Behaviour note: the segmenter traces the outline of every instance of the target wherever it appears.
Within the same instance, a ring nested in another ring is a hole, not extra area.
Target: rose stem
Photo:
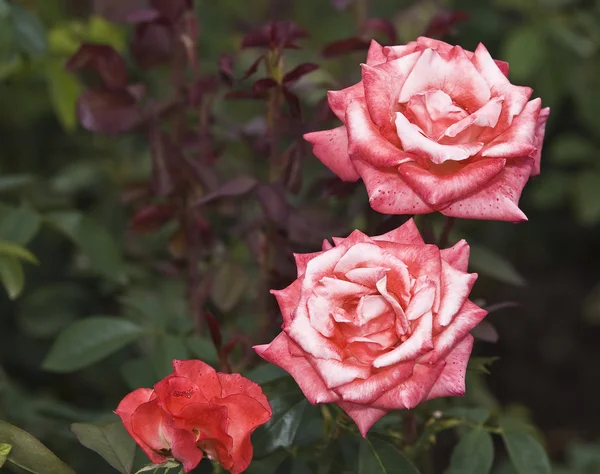
[[[455,219],[454,217],[445,217],[444,225],[439,238],[438,245],[440,249],[447,247],[449,240],[450,233],[454,225]]]

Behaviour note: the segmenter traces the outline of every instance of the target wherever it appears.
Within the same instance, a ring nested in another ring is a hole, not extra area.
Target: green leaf
[[[34,181],[34,177],[32,175],[24,174],[15,174],[11,175],[5,175],[0,177],[0,192],[8,192],[12,191],[17,190],[32,183]]]
[[[81,444],[97,453],[113,467],[123,474],[128,474],[131,472],[135,455],[136,444],[125,429],[119,419],[108,423],[97,424],[75,423],[71,425],[71,430],[77,437]]]
[[[494,449],[492,437],[487,431],[482,428],[477,428],[469,431],[464,435],[454,449],[452,455],[449,468],[445,472],[445,474],[488,474],[493,466]]]
[[[157,347],[152,356],[154,363],[156,373],[159,379],[165,377],[173,372],[172,361],[176,359],[179,360],[184,360],[189,359],[189,351],[186,346],[184,337],[180,335],[165,334],[161,334],[158,339]]]
[[[28,433],[17,427],[0,420],[0,443],[10,444],[12,448],[7,458],[7,462],[33,474],[75,474],[75,472],[55,455],[45,446],[39,441]]]
[[[598,155],[599,151],[588,138],[572,133],[563,133],[551,142],[548,154],[550,159],[553,163],[565,165],[592,163]]]
[[[510,64],[510,74],[511,80],[521,81],[526,80],[531,80],[534,75],[538,72],[545,59],[546,42],[541,32],[529,26],[512,30],[508,36],[502,51],[501,57]]]
[[[505,429],[502,434],[503,439],[513,466],[515,467],[519,474],[551,474],[551,467],[548,457],[543,447],[533,435],[525,432],[509,429]]]
[[[5,288],[10,299],[13,300],[17,298],[21,293],[24,287],[24,272],[20,260],[15,257],[7,255],[0,255],[0,278]]]
[[[17,259],[26,261],[33,264],[40,264],[36,256],[28,250],[21,246],[13,244],[9,242],[3,241],[0,240],[0,255],[6,256],[13,257]]]
[[[216,364],[218,361],[218,355],[213,342],[209,339],[204,337],[204,338],[194,335],[186,338],[186,343],[188,348],[193,355],[203,361],[209,364]]]
[[[90,269],[118,283],[126,283],[126,277],[124,273],[122,254],[115,240],[106,227],[95,220],[78,212],[69,211],[51,213],[46,216],[47,221],[71,239],[88,259]]]
[[[489,367],[495,362],[501,358],[497,356],[491,357],[472,357],[470,358],[467,366],[467,370],[477,372],[483,374],[491,374]]]
[[[7,458],[10,453],[12,446],[9,444],[4,443],[0,443],[0,469],[6,462]]]
[[[47,47],[46,37],[44,28],[37,16],[30,12],[26,9],[12,2],[11,7],[11,13],[13,29],[13,35],[15,43],[24,52],[32,56],[36,56],[44,53]]]
[[[532,201],[538,209],[547,210],[554,209],[564,204],[570,193],[571,180],[565,175],[564,171],[554,171],[550,170],[538,179],[534,180],[530,193]]]
[[[456,418],[480,424],[482,424],[486,422],[490,415],[490,410],[486,408],[480,407],[468,408],[470,407],[457,407],[443,410],[443,416],[446,417]]]
[[[590,226],[600,222],[600,172],[585,171],[579,174],[572,186],[572,190],[574,194],[575,208],[579,219],[582,224]]]
[[[41,221],[39,214],[32,208],[26,205],[18,207],[0,206],[0,240],[6,240],[17,244],[24,245],[28,244],[35,236],[39,232]]]
[[[121,375],[129,387],[132,391],[139,388],[143,388],[152,387],[157,379],[154,368],[148,357],[141,357],[139,358],[131,359],[122,364],[120,371]]]
[[[43,363],[43,369],[55,372],[72,372],[90,365],[106,357],[131,343],[144,334],[143,329],[132,322],[121,318],[106,316],[95,316],[78,321],[70,325],[59,334]]]
[[[139,474],[139,473],[152,471],[153,473],[160,469],[165,469],[165,474],[169,469],[178,468],[182,465],[178,462],[173,460],[169,460],[165,462],[158,464],[150,464],[145,466],[138,470],[135,474]]]
[[[508,283],[517,286],[526,286],[526,281],[510,262],[486,248],[476,245],[470,245],[470,264],[471,268],[479,273],[490,277],[502,282]]]
[[[242,267],[233,262],[225,262],[218,270],[211,289],[211,299],[221,312],[229,312],[238,303],[241,298],[248,283],[248,278]]]
[[[295,391],[276,395],[269,400],[273,411],[273,415],[269,422],[258,429],[255,433],[253,440],[254,449],[257,457],[263,457],[271,453],[280,447],[287,448],[293,444],[305,410],[308,405],[308,401],[297,392]]]
[[[358,474],[419,474],[418,470],[410,460],[405,455],[389,442],[376,438],[370,439],[361,439],[360,444],[358,464]]]
[[[46,63],[46,77],[48,84],[50,98],[56,114],[65,130],[69,131],[73,131],[77,128],[76,103],[82,91],[82,87],[76,77],[64,69],[64,60],[53,60]]]
[[[283,377],[288,376],[288,373],[279,367],[272,364],[262,364],[243,374],[249,379],[260,385],[279,379]]]

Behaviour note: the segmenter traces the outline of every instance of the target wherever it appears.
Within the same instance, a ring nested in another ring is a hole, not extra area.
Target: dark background
[[[24,38],[11,40],[0,25],[0,239],[26,243],[39,260],[40,266],[25,265],[25,287],[14,301],[0,294],[0,416],[34,433],[73,464],[88,467],[81,472],[105,472],[89,465],[100,460],[74,444],[67,423],[106,415],[138,380],[122,365],[139,352],[131,346],[88,368],[69,374],[57,374],[40,368],[57,333],[73,320],[95,314],[127,313],[123,300],[157,298],[158,303],[182,316],[186,304],[176,283],[145,285],[152,279],[137,277],[141,269],[157,264],[150,258],[167,245],[167,230],[132,246],[128,208],[120,198],[130,183],[148,176],[148,146],[143,136],[105,137],[80,129],[73,107],[83,84],[61,68],[81,41],[109,42],[127,56],[130,28],[103,20],[129,1],[20,1],[40,23],[24,24]],[[370,0],[368,16],[392,20],[402,44],[423,33],[436,15],[460,12],[469,16],[440,32],[444,40],[471,50],[483,41],[494,57],[509,61],[511,82],[530,86],[551,110],[542,159],[542,173],[527,185],[520,203],[530,222],[520,224],[459,221],[452,237],[465,238],[483,248],[473,262],[480,275],[473,294],[491,305],[507,302],[519,303],[490,313],[489,319],[500,334],[497,344],[478,342],[477,355],[500,356],[484,383],[499,402],[529,413],[542,434],[559,473],[592,474],[577,467],[583,456],[600,456],[593,443],[600,439],[598,401],[600,382],[600,164],[600,2],[579,0],[486,0],[426,1]],[[356,35],[356,22],[351,2],[316,0],[196,1],[201,30],[199,52],[204,72],[215,72],[221,52],[236,52],[244,33],[271,19],[291,19],[310,33],[301,50],[290,52],[289,62],[312,61],[322,66],[296,85],[305,115],[312,118],[327,89],[335,89],[356,82],[364,51],[325,60],[320,52],[327,43]],[[258,272],[239,229],[235,207],[225,202],[213,212],[221,240],[214,253],[228,249],[227,260],[245,268],[245,279],[252,281]],[[341,226],[327,225],[290,244],[294,250],[312,248],[320,239],[358,227],[369,229],[369,214],[355,216],[344,201],[365,205],[364,189],[358,187],[346,198],[327,197],[327,207],[343,219]],[[44,221],[46,213],[55,210],[80,210],[109,229],[108,244],[94,232],[81,238],[95,241],[90,246],[70,242]],[[301,192],[290,199],[314,213],[323,197],[310,186],[333,176],[305,149],[300,162],[304,181]],[[261,169],[261,161],[239,143],[230,143],[223,154],[219,171]],[[217,103],[216,115],[238,125],[251,119],[262,107],[251,101]],[[147,84],[153,95],[169,94],[169,75],[164,71],[143,72],[131,64],[131,76]],[[253,308],[237,304],[221,311],[230,326],[250,327]],[[176,341],[165,339],[162,361],[152,361],[155,367],[179,355]],[[145,284],[120,285],[113,276],[120,270]],[[239,71],[250,65],[255,54],[247,50],[236,59]],[[245,282],[236,299],[246,301],[255,289]],[[85,260],[86,251],[100,256],[101,262]],[[170,335],[177,333],[178,320],[169,322]],[[15,277],[0,268],[3,281]],[[119,256],[113,269],[111,257],[115,251]],[[20,229],[31,221],[31,230]],[[16,207],[24,214],[13,216]]]

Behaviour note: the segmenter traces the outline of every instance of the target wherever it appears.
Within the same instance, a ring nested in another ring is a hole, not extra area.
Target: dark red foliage
[[[150,232],[156,230],[173,217],[177,213],[178,207],[172,204],[150,204],[139,209],[132,215],[130,223],[133,230],[139,234]]]
[[[316,64],[312,63],[304,63],[299,65],[292,70],[286,73],[283,78],[283,83],[288,84],[292,83],[298,80],[303,76],[318,69],[320,67]]]
[[[121,55],[112,47],[108,45],[84,43],[66,63],[65,68],[72,72],[91,70],[97,73],[100,77],[104,85],[108,89],[119,89],[127,86],[127,66],[125,61]]]
[[[217,91],[219,87],[219,80],[216,76],[210,75],[202,77],[191,85],[188,90],[188,102],[190,106],[194,107],[198,107],[202,102],[203,97],[207,94],[213,93]]]
[[[157,129],[152,129],[150,138],[151,144],[152,166],[151,188],[156,197],[166,197],[172,195],[177,188],[181,171],[180,165],[183,160],[179,149],[167,134]]]
[[[131,50],[132,54],[139,66],[143,69],[149,69],[170,61],[174,53],[175,41],[172,28],[168,22],[162,18],[151,22],[138,23],[135,27],[131,45]]]
[[[264,59],[264,55],[260,55],[247,70],[242,78],[242,80],[247,78],[254,74],[257,71],[260,64]]]
[[[268,23],[258,30],[248,33],[242,41],[242,48],[247,48],[254,47],[265,48],[273,50],[290,49],[296,49],[300,47],[295,44],[296,40],[304,38],[308,36],[307,32],[291,21],[274,21]]]
[[[465,21],[469,19],[469,14],[461,11],[448,11],[442,10],[436,14],[430,22],[423,34],[424,36],[435,37],[442,37],[452,32],[457,23]]]
[[[290,109],[291,116],[295,118],[301,117],[301,109],[300,102],[298,96],[291,91],[286,87],[282,88],[284,95],[285,99]]]
[[[261,94],[268,90],[272,88],[278,87],[278,83],[274,79],[268,78],[264,78],[256,81],[253,86],[253,92],[257,94]]]
[[[215,347],[218,352],[221,348],[222,344],[222,336],[219,323],[215,317],[211,312],[205,312],[204,317],[207,323],[209,330],[211,338]]]
[[[365,51],[369,48],[370,42],[358,37],[352,37],[328,43],[322,51],[322,55],[327,58],[334,57],[358,51]]]
[[[380,33],[384,35],[387,39],[390,44],[396,44],[397,40],[396,28],[391,21],[385,19],[379,18],[373,18],[365,21],[362,26],[363,30],[367,31],[375,31]]]
[[[233,85],[234,78],[233,73],[233,60],[231,55],[223,53],[220,57],[218,63],[219,73],[220,79],[224,82],[229,86]]]
[[[140,112],[137,106],[137,100],[135,96],[125,88],[120,90],[88,90],[80,96],[77,102],[77,113],[79,120],[83,127],[90,131],[105,134],[115,134],[125,132],[130,130],[138,124],[141,118]]]
[[[147,8],[147,0],[93,0],[93,12],[100,15],[113,22],[127,22],[129,17],[132,13]]]
[[[215,190],[201,197],[201,198],[194,202],[194,205],[198,205],[205,204],[214,200],[222,198],[240,196],[248,193],[254,189],[258,183],[256,179],[252,177],[244,175],[240,175],[233,179],[222,184]]]
[[[164,17],[173,22],[179,19],[187,9],[190,9],[192,5],[192,0],[149,0],[150,5],[160,13]]]

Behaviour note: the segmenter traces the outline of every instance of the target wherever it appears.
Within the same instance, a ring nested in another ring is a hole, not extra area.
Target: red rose
[[[153,463],[162,463],[173,457],[183,464],[185,472],[192,470],[201,461],[204,451],[210,459],[216,460],[225,468],[236,474],[245,470],[251,462],[253,450],[249,435],[258,427],[267,422],[272,414],[271,407],[259,386],[238,374],[216,373],[212,367],[198,360],[173,360],[174,373],[155,384],[154,390],[141,388],[127,395],[120,403],[115,412],[120,416],[127,430]]]
[[[263,359],[281,367],[292,375],[311,403],[336,402],[356,422],[363,436],[376,421],[390,410],[412,408],[424,401],[438,397],[463,395],[466,368],[473,342],[470,332],[488,313],[467,299],[477,275],[466,273],[470,247],[463,239],[450,249],[440,250],[436,245],[425,245],[412,219],[401,227],[384,235],[371,238],[356,230],[346,239],[334,238],[335,247],[325,242],[323,251],[295,256],[299,278],[284,290],[274,291],[284,318],[283,330],[271,344],[254,347]]]
[[[373,40],[368,55],[366,65],[362,65],[362,82],[342,90],[329,92],[329,105],[344,125],[335,129],[305,134],[305,139],[313,144],[315,155],[343,180],[354,181],[363,178],[374,210],[388,214],[420,214],[438,211],[447,216],[494,220],[521,221],[527,218],[517,206],[522,190],[530,176],[539,174],[541,149],[549,108],[541,109],[541,99],[530,100],[532,88],[512,85],[507,78],[508,63],[494,61],[482,43],[473,53],[437,40],[422,37],[406,45],[383,48]]]

